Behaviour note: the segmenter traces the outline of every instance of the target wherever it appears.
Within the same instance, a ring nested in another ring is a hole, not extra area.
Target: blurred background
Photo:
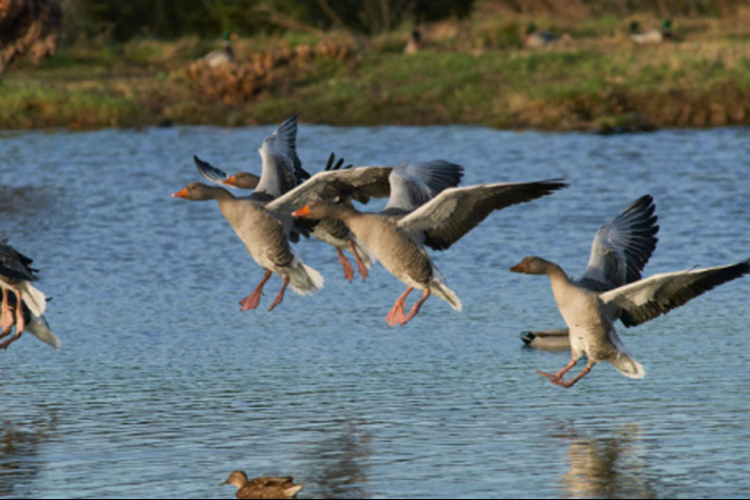
[[[0,128],[64,127],[81,128],[183,124],[249,125],[278,122],[296,109],[303,121],[342,125],[467,123],[514,129],[628,131],[672,127],[750,124],[750,1],[739,0],[306,0],[1,0],[0,9],[0,107]]]

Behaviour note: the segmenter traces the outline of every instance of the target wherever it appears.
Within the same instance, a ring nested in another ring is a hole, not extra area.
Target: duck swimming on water
[[[230,474],[229,478],[219,486],[231,484],[237,487],[236,498],[241,499],[291,499],[296,498],[297,493],[303,488],[303,485],[294,485],[292,477],[260,477],[249,480],[244,472],[240,470],[236,470]]]

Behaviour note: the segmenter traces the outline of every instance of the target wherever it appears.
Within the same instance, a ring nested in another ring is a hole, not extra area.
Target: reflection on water
[[[56,430],[57,422],[54,412],[48,421],[33,420],[16,423],[6,420],[0,423],[0,497],[27,496],[24,492],[37,476],[39,471],[44,465],[44,461],[39,458],[41,446],[52,438]]]
[[[341,425],[344,429],[341,434],[320,442],[304,459],[310,463],[305,475],[315,482],[305,489],[305,496],[334,499],[339,498],[371,498],[366,489],[368,461],[371,451],[369,447],[371,439],[370,435],[360,430],[360,426],[366,425],[361,421],[351,421]]]
[[[658,497],[648,475],[646,452],[642,444],[640,427],[636,425],[628,425],[617,428],[613,436],[600,438],[590,437],[573,432],[570,438],[568,458],[571,469],[562,476],[560,481],[564,492],[562,496],[577,498],[601,497],[606,498],[654,498]]]

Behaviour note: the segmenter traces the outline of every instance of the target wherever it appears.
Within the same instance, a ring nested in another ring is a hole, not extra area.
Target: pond
[[[194,153],[229,171],[261,169],[257,148],[274,126],[236,129],[189,127],[163,129],[9,133],[0,136],[0,235],[32,258],[41,270],[39,288],[52,297],[46,317],[64,345],[56,352],[28,334],[0,355],[0,498],[91,497],[233,498],[233,488],[218,486],[235,468],[251,475],[291,475],[304,486],[299,498],[640,497],[746,497],[750,491],[749,278],[733,281],[662,317],[630,330],[618,325],[623,341],[648,372],[644,380],[629,380],[604,363],[569,391],[552,385],[535,370],[557,371],[569,361],[567,353],[523,349],[520,331],[563,326],[546,278],[513,274],[507,269],[528,254],[549,258],[577,277],[584,270],[595,230],[642,194],[653,194],[659,218],[659,242],[644,274],[733,263],[750,257],[750,129],[672,131],[607,137],[584,134],[517,133],[467,126],[344,128],[300,124],[298,152],[309,172],[321,170],[331,150],[358,166],[442,158],[465,166],[464,184],[566,178],[572,186],[545,198],[496,212],[446,252],[432,252],[436,262],[465,306],[460,314],[433,297],[406,327],[388,328],[383,318],[405,287],[378,264],[367,281],[346,282],[332,248],[317,241],[302,241],[294,250],[327,279],[319,296],[289,295],[271,314],[266,310],[281,281],[273,276],[259,310],[240,312],[237,302],[254,288],[263,275],[212,202],[190,203],[169,196],[198,177],[191,158]]]

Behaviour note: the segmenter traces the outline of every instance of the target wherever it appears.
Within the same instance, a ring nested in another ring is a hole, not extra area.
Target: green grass
[[[750,37],[706,35],[704,39],[637,48],[625,38],[616,36],[622,21],[607,16],[578,23],[574,43],[567,48],[534,50],[519,48],[512,37],[524,20],[493,21],[474,26],[474,33],[488,37],[459,50],[462,41],[452,37],[442,45],[434,43],[415,55],[405,55],[398,50],[409,30],[405,29],[357,44],[357,53],[343,61],[315,55],[307,63],[276,69],[260,93],[247,100],[232,105],[200,95],[182,69],[216,44],[192,38],[168,42],[140,40],[109,47],[77,47],[66,49],[39,65],[16,64],[0,82],[0,128],[138,126],[163,123],[206,123],[231,126],[277,121],[295,109],[305,121],[346,125],[395,123],[406,124],[470,123],[510,128],[573,129],[596,128],[605,122],[621,127],[623,123],[646,122],[661,126],[750,124]],[[239,51],[249,58],[254,50],[278,47],[282,39],[270,37],[243,41]],[[318,40],[311,35],[286,34],[282,42],[292,47],[307,44],[314,48]]]

